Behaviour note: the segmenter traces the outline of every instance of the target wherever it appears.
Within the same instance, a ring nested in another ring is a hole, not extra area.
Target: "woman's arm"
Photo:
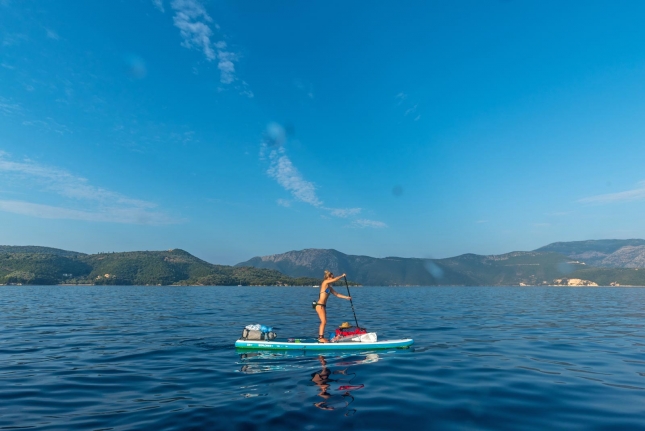
[[[330,292],[337,297],[344,299],[351,299],[351,297],[350,296],[346,296],[339,293],[334,290],[333,287],[330,287]]]
[[[342,274],[342,275],[331,280],[330,282],[332,282],[332,283],[337,281],[347,276],[345,275],[347,274]]]

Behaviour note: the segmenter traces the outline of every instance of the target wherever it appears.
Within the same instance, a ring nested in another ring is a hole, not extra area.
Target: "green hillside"
[[[90,273],[91,266],[77,255],[69,257],[52,254],[26,253],[0,253],[0,284],[16,283],[29,284],[56,284],[62,282],[75,276],[84,276]]]
[[[104,253],[92,255],[75,254],[65,255],[46,253],[12,253],[0,252],[0,284],[44,284],[48,285],[66,283],[75,284],[144,285],[311,285],[319,284],[321,280],[312,278],[293,278],[272,270],[214,265],[197,258],[182,250],[112,253]]]
[[[613,283],[617,283],[623,286],[645,286],[645,269],[631,268],[594,268],[593,267],[579,270],[572,273],[567,277],[594,281],[596,283],[601,286],[608,286]]]

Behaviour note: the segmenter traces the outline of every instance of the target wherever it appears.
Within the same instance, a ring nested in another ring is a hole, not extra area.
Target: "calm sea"
[[[240,353],[232,346],[244,326],[255,322],[275,326],[280,337],[316,335],[318,320],[310,305],[317,295],[316,288],[204,287],[0,287],[0,429],[75,430],[226,430],[281,429],[331,430],[343,429],[540,430],[645,429],[645,288],[441,288],[352,288],[359,323],[383,338],[413,337],[416,343],[410,350],[319,355]],[[330,325],[353,320],[349,302],[331,297],[328,308]]]

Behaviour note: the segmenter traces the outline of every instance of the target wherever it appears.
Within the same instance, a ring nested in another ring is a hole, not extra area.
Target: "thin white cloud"
[[[2,97],[0,97],[0,113],[4,114],[5,115],[11,115],[18,114],[22,112],[22,108],[19,104],[13,103],[9,100]]]
[[[402,92],[399,92],[395,97],[399,102],[400,103],[407,99],[408,95]]]
[[[215,44],[217,50],[218,64],[218,68],[220,71],[220,81],[225,84],[231,84],[235,79],[235,66],[233,62],[238,59],[235,54],[226,50],[227,46],[225,42],[221,41]]]
[[[278,205],[285,207],[291,207],[291,202],[288,200],[283,199],[279,199],[276,201]]]
[[[477,224],[481,224],[488,223],[488,220],[480,220],[476,221]]]
[[[336,217],[343,218],[347,218],[351,216],[357,215],[363,210],[360,208],[351,208],[341,209],[327,208],[325,209],[329,210],[331,215]]]
[[[45,30],[46,32],[46,36],[51,39],[55,40],[59,40],[60,38],[58,34],[54,31],[46,28]]]
[[[285,129],[277,123],[270,123],[267,127],[260,151],[260,159],[269,161],[268,175],[277,181],[279,185],[289,192],[295,200],[314,206],[334,217],[341,218],[354,218],[361,213],[362,208],[332,208],[324,206],[323,201],[318,197],[315,184],[306,180],[287,155],[284,147],[287,137]],[[386,223],[364,219],[354,220],[352,227],[363,227],[382,228],[387,227]],[[291,207],[291,202],[283,199],[278,199],[277,204],[286,207]]]
[[[409,108],[405,111],[404,116],[406,116],[410,114],[410,113],[414,113],[416,111],[418,104],[415,104],[415,105],[410,108]]]
[[[245,96],[249,98],[253,98],[254,97],[254,93],[251,91],[247,83],[243,81],[242,82],[242,87],[239,92],[239,94]]]
[[[40,127],[46,130],[61,134],[72,133],[72,131],[66,126],[59,123],[50,117],[47,117],[43,120],[24,120],[21,124],[25,126],[33,126]]]
[[[15,33],[13,34],[6,34],[3,39],[2,42],[2,46],[9,47],[18,45],[28,40],[27,36],[23,34]]]
[[[152,0],[153,5],[160,11],[163,13],[165,13],[165,9],[163,4],[163,0]]]
[[[286,199],[279,199],[275,202],[282,207],[288,208],[291,207],[291,201],[290,201]]]
[[[592,196],[578,200],[579,203],[600,204],[605,204],[645,200],[645,181],[640,181],[634,189],[621,192]]]
[[[387,224],[383,222],[379,221],[372,220],[366,219],[358,219],[354,221],[353,220],[352,227],[361,228],[372,228],[379,229],[386,228]]]
[[[50,219],[59,219],[78,220],[96,222],[106,222],[130,224],[146,224],[157,225],[173,223],[175,222],[163,214],[158,213],[142,211],[138,208],[115,208],[117,207],[106,208],[100,211],[87,211],[21,201],[0,200],[0,211],[41,218]]]
[[[272,150],[269,156],[270,162],[270,166],[267,172],[269,176],[273,178],[284,188],[291,193],[296,200],[307,203],[316,207],[321,207],[323,203],[316,194],[316,189],[313,183],[305,180],[286,154],[284,154],[284,148]]]
[[[44,218],[54,218],[80,220],[123,223],[148,224],[166,224],[178,222],[157,209],[157,205],[151,202],[131,198],[116,192],[90,185],[87,179],[76,176],[64,170],[39,164],[29,160],[18,162],[8,160],[7,153],[0,151],[0,176],[16,180],[23,186],[56,195],[68,199],[67,206],[55,206],[23,201],[9,200],[0,201],[0,210],[10,212]]]
[[[313,86],[310,82],[306,82],[301,80],[296,80],[295,79],[294,84],[298,89],[306,94],[308,98],[313,99],[314,97]]]
[[[208,14],[202,4],[195,0],[173,0],[171,6],[175,12],[173,19],[174,25],[180,30],[180,34],[183,40],[182,45],[187,48],[193,48],[201,50],[209,61],[215,60],[216,56],[211,39],[213,33],[208,23],[212,22],[212,18]]]
[[[170,5],[175,12],[173,20],[175,26],[180,30],[180,34],[183,40],[181,45],[187,48],[201,50],[208,61],[218,61],[217,66],[220,72],[220,82],[224,84],[231,84],[237,80],[235,73],[235,63],[238,59],[238,55],[227,48],[226,41],[213,41],[214,35],[213,27],[219,31],[219,26],[215,24],[203,5],[197,0],[173,0]],[[239,93],[251,98],[253,94],[248,88],[248,84],[244,83]],[[153,0],[156,5],[160,0]]]

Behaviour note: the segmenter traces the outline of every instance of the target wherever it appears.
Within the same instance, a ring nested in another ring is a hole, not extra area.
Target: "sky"
[[[348,254],[437,258],[469,253],[494,254],[534,249],[556,241],[645,237],[645,50],[644,1],[580,2],[506,0],[374,2],[159,0],[97,1],[0,0],[0,244],[48,246],[89,253],[180,248],[212,263],[233,264],[258,256],[308,248],[332,248]]]

